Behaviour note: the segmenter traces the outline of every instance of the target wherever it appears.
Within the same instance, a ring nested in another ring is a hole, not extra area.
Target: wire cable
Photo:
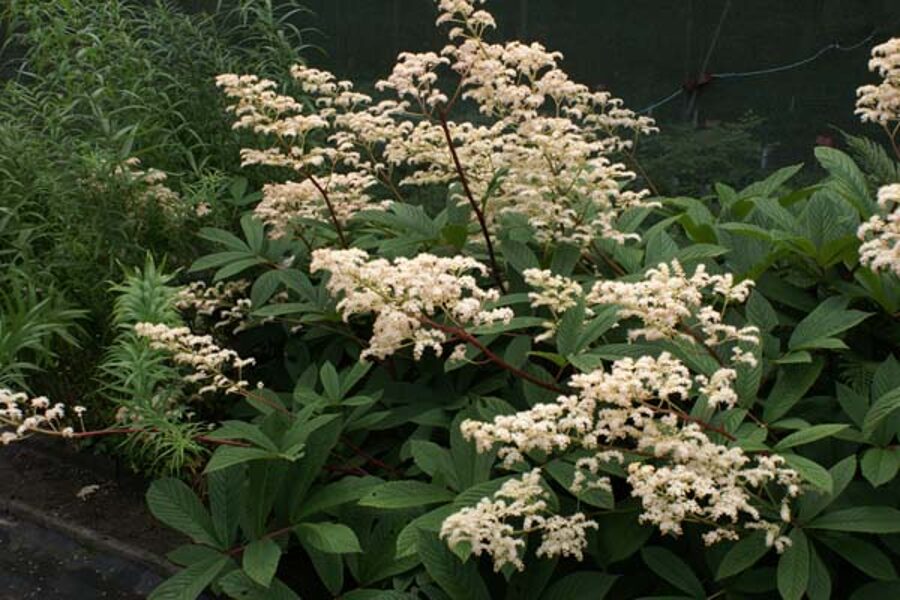
[[[807,58],[783,65],[750,71],[717,73],[709,75],[713,79],[729,79],[751,77],[783,72],[802,67],[816,60],[831,50],[846,52],[855,50],[871,41],[875,36],[875,30],[863,39],[856,43],[846,46],[837,42],[829,44]],[[685,92],[685,87],[682,85],[674,91],[651,104],[637,113],[646,114],[670,102]]]

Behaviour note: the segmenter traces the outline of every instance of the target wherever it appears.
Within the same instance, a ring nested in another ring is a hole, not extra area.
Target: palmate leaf
[[[845,424],[820,424],[797,431],[787,436],[781,440],[775,445],[774,449],[778,452],[794,447],[811,443],[834,435],[846,429],[849,426]]]
[[[218,580],[218,584],[228,596],[237,600],[300,600],[300,597],[281,581],[277,579],[273,579],[268,587],[264,587],[255,582],[244,572],[240,570],[234,570]]]
[[[307,517],[351,502],[355,502],[367,494],[375,487],[384,482],[376,477],[354,477],[350,476],[337,481],[314,489],[308,496],[298,503],[291,515],[291,520],[295,522]]]
[[[813,485],[821,491],[827,494],[833,493],[834,487],[833,480],[829,471],[814,461],[796,454],[786,452],[783,456],[788,466],[798,472],[803,479]]]
[[[866,413],[863,424],[863,431],[867,436],[871,436],[874,431],[878,427],[891,415],[900,408],[900,387],[883,395],[875,401]]]
[[[204,469],[204,473],[208,474],[236,465],[243,463],[260,460],[273,460],[281,458],[281,455],[259,448],[251,448],[235,446],[219,446]]]
[[[807,594],[810,600],[830,600],[832,596],[832,586],[831,575],[828,568],[822,559],[814,544],[810,543],[810,570],[809,579],[807,587]]]
[[[897,578],[897,573],[890,558],[875,545],[856,536],[840,534],[817,536],[817,539],[858,569],[872,578],[889,581]]]
[[[800,497],[798,504],[798,513],[801,521],[807,521],[817,516],[837,498],[841,495],[854,478],[857,466],[856,456],[850,455],[832,466],[828,471],[832,481],[832,489],[830,493],[816,490],[810,490]]]
[[[863,455],[861,462],[861,466],[863,475],[874,487],[878,487],[893,480],[900,469],[900,451],[896,448],[869,448]]]
[[[245,475],[240,467],[235,469],[224,469],[209,476],[208,481],[209,502],[213,525],[217,537],[225,547],[231,547],[236,541],[236,535],[240,520],[240,499]]]
[[[544,600],[604,600],[620,576],[597,572],[577,572],[566,576],[552,584],[540,598]]]
[[[867,218],[872,215],[875,205],[871,198],[865,176],[852,159],[846,153],[834,148],[820,146],[815,149],[816,158],[822,166],[833,178],[832,184],[838,193],[855,207],[863,218]]]

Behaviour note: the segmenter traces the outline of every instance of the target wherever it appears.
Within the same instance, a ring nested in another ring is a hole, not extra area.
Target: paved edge
[[[99,533],[86,527],[68,522],[14,499],[0,499],[0,511],[31,522],[70,537],[84,545],[99,551],[119,556],[144,566],[155,573],[163,577],[170,577],[181,570],[161,556]]]

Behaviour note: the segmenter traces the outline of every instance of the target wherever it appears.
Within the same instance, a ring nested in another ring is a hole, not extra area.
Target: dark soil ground
[[[43,600],[119,598],[126,600],[143,597],[165,576],[164,569],[135,560],[97,544],[88,543],[52,525],[57,522],[92,532],[99,539],[123,543],[147,553],[161,556],[185,540],[156,521],[146,509],[143,498],[147,484],[140,479],[118,473],[115,465],[89,453],[77,453],[59,443],[49,444],[28,440],[0,449],[0,600],[39,598]],[[80,499],[79,494],[85,486],[100,486],[95,492]],[[23,506],[33,513],[23,515]]]

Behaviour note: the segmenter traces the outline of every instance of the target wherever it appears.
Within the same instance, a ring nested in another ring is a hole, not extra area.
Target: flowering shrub
[[[148,443],[174,428],[210,453],[201,490],[170,477],[153,482],[146,499],[155,516],[191,539],[169,556],[185,569],[158,587],[153,598],[196,597],[205,587],[234,598],[528,598],[755,597],[888,597],[897,586],[900,366],[895,357],[900,295],[892,220],[875,214],[893,210],[895,181],[876,181],[879,192],[848,154],[826,147],[815,154],[829,178],[809,188],[788,189],[799,167],[787,167],[739,191],[721,183],[714,198],[656,198],[628,187],[634,175],[617,159],[654,126],[610,96],[571,81],[559,66],[561,57],[537,44],[490,42],[494,19],[475,0],[438,0],[438,24],[447,27],[450,44],[439,53],[402,54],[391,75],[377,86],[391,96],[377,101],[327,73],[301,65],[291,74],[307,98],[288,97],[275,83],[252,75],[220,75],[239,129],[255,132],[263,147],[242,150],[244,165],[283,169],[289,180],[264,186],[259,204],[241,222],[241,235],[205,228],[201,237],[222,247],[191,267],[211,277],[166,300],[207,332],[193,331],[168,311],[153,320],[132,319],[130,333],[167,364],[181,404],[216,401],[220,418],[194,422],[189,412],[151,401],[118,432]],[[418,195],[424,189],[444,195],[444,207],[425,208]],[[471,122],[450,118],[464,104],[478,112]]]

